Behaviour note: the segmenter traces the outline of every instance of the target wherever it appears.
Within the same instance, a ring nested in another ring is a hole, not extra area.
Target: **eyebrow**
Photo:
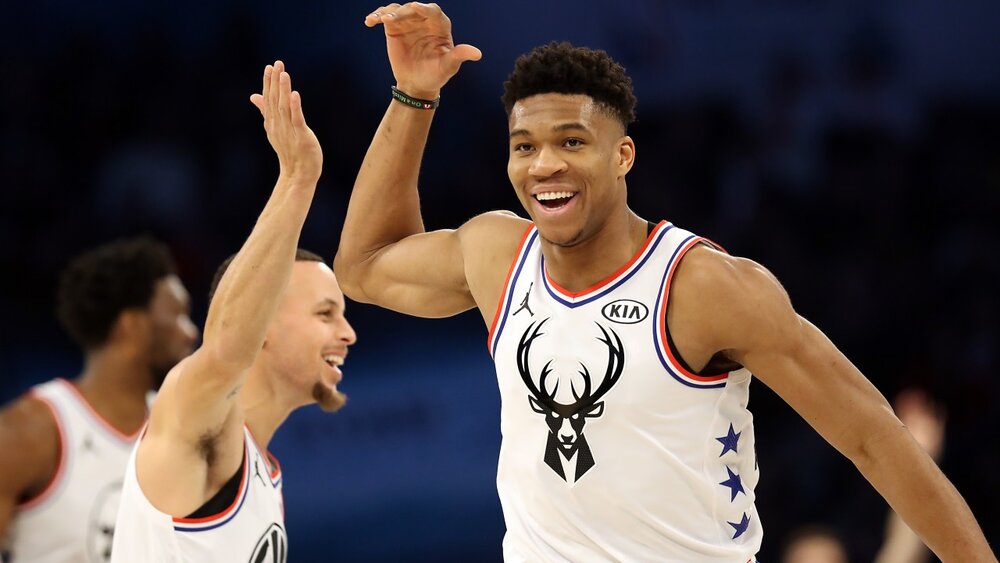
[[[553,132],[562,132],[570,130],[578,130],[586,132],[591,131],[585,125],[579,122],[569,122],[556,125],[552,129]],[[513,138],[516,136],[530,136],[530,132],[526,129],[522,128],[520,129],[516,129],[510,132],[509,137]]]
[[[343,309],[343,307],[337,302],[329,298],[325,298],[320,301],[318,306],[321,307],[328,305],[338,309]]]

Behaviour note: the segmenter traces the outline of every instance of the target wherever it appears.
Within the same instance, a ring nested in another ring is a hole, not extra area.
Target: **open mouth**
[[[576,196],[576,192],[561,191],[556,192],[546,192],[533,195],[534,199],[543,207],[549,210],[557,210],[565,206]]]

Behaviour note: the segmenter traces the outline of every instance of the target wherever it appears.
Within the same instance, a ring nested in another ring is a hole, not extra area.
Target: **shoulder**
[[[15,456],[0,456],[0,480],[9,491],[11,487],[18,489],[29,488],[48,478],[58,462],[60,445],[59,438],[59,430],[53,413],[43,401],[29,393],[21,396],[0,410],[0,451],[19,453]]]
[[[504,271],[518,249],[531,223],[509,211],[493,211],[478,215],[465,223],[457,231],[467,265],[487,265],[500,266]]]
[[[797,323],[797,317],[785,290],[775,276],[763,266],[749,259],[732,256],[705,245],[698,245],[690,250],[678,266],[671,288],[671,305],[684,309],[686,318],[693,319],[704,338],[714,341],[720,350],[752,347],[761,341],[781,336]]]
[[[469,244],[480,245],[484,244],[504,246],[512,243],[516,247],[531,223],[512,212],[504,210],[497,210],[484,213],[476,216],[469,220],[458,229],[458,235],[464,245]]]

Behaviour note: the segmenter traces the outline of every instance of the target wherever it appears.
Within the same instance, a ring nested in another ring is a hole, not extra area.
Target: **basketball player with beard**
[[[58,291],[57,317],[85,354],[83,371],[75,380],[55,379],[36,387],[0,411],[0,461],[0,527],[5,562],[97,562],[109,560],[116,510],[125,468],[138,431],[147,417],[147,393],[158,388],[169,369],[191,353],[198,331],[189,318],[189,298],[166,247],[149,238],[116,241],[86,252],[73,260],[61,276]]]
[[[306,124],[298,92],[291,91],[291,78],[280,61],[265,68],[262,93],[250,98],[263,115],[267,137],[279,160],[279,178],[254,228],[238,253],[219,268],[200,348],[170,371],[152,407],[149,422],[128,463],[111,561],[122,563],[170,561],[203,562],[286,561],[288,540],[284,530],[280,466],[266,448],[275,432],[294,409],[314,403],[332,412],[344,404],[345,398],[336,388],[348,349],[356,335],[344,316],[345,301],[332,270],[315,254],[296,249],[322,168],[322,153],[318,140]]]
[[[442,88],[464,62],[482,57],[477,47],[453,44],[450,21],[435,3],[382,6],[364,20],[370,28],[382,24],[396,86],[356,180],[334,268],[351,298],[417,316],[441,317],[476,308],[489,328],[488,346],[496,364],[501,401],[501,445],[496,483],[508,530],[502,547],[507,561],[659,561],[746,562],[755,559],[763,533],[753,501],[757,475],[752,418],[747,406],[751,373],[773,389],[855,465],[941,558],[948,561],[995,561],[964,500],[898,420],[882,396],[816,327],[795,313],[783,288],[768,271],[666,221],[651,224],[628,209],[625,178],[635,162],[636,146],[625,130],[634,118],[635,101],[628,75],[605,52],[552,43],[519,58],[503,90],[509,129],[508,177],[531,221],[501,211],[479,215],[456,230],[424,231],[417,190],[420,161]]]

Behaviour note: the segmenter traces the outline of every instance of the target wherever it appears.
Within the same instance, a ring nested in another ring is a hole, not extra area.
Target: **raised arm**
[[[690,252],[678,271],[672,298],[675,318],[700,341],[709,342],[712,349],[725,352],[729,358],[745,366],[786,401],[835,448],[851,460],[894,509],[943,561],[979,562],[996,561],[977,522],[962,497],[905,428],[880,393],[819,329],[795,313],[783,288],[769,272],[749,260],[732,258],[705,247]]]
[[[234,466],[222,468],[226,478],[235,470],[241,458],[242,418],[233,416],[238,391],[262,347],[266,333],[289,280],[300,235],[323,164],[319,142],[304,120],[299,94],[291,89],[290,77],[280,61],[265,69],[263,91],[250,99],[263,114],[268,140],[277,154],[280,168],[279,178],[253,230],[221,280],[210,305],[201,348],[173,369],[153,406],[148,430],[140,447],[137,469],[144,491],[157,507],[175,514],[200,504],[182,496],[201,498],[212,462]],[[214,443],[222,435],[223,444]]]
[[[466,310],[475,305],[466,276],[461,233],[455,229],[426,233],[421,217],[417,185],[420,164],[435,109],[414,108],[391,100],[360,169],[350,201],[334,266],[344,292],[353,299],[420,316],[446,316]],[[481,53],[474,46],[453,44],[449,18],[434,4],[385,5],[366,17],[367,27],[384,26],[388,55],[398,90],[412,97],[429,100],[437,99],[442,87],[458,70],[463,61],[480,59]]]

